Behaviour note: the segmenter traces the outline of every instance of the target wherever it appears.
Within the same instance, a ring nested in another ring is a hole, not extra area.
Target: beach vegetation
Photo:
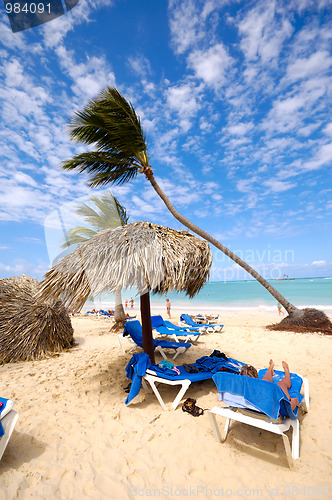
[[[140,173],[144,175],[174,217],[187,228],[212,244],[245,270],[252,276],[286,309],[288,316],[283,320],[289,329],[295,319],[297,327],[302,321],[304,327],[313,320],[313,315],[307,316],[306,310],[301,310],[291,303],[250,265],[208,233],[191,222],[177,211],[155,179],[148,154],[147,142],[141,124],[140,119],[131,103],[115,88],[107,87],[94,99],[89,102],[81,111],[77,111],[72,119],[70,129],[70,137],[77,142],[94,147],[92,151],[81,153],[66,161],[61,165],[65,169],[88,174],[90,187],[98,187],[110,184],[122,184],[132,180]],[[315,317],[314,328],[332,328],[332,324],[322,311],[317,311]]]
[[[73,245],[79,245],[85,242],[102,230],[115,228],[115,227],[127,225],[129,219],[129,215],[126,209],[113,194],[109,192],[99,196],[94,196],[89,198],[90,204],[86,203],[80,204],[75,211],[77,215],[83,218],[89,226],[78,226],[73,228],[66,232],[66,240],[62,246],[63,248],[67,248]],[[115,309],[114,314],[115,326],[121,328],[126,320],[125,312],[123,307],[121,291],[121,286],[115,292]]]

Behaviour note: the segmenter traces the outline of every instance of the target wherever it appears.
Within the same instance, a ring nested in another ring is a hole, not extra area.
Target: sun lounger
[[[217,332],[221,331],[224,325],[205,325],[197,323],[187,314],[181,314],[180,319],[179,326],[188,327],[193,327],[200,328],[204,333],[204,331],[208,333]]]
[[[123,340],[129,337],[137,346],[143,348],[143,339],[142,326],[138,320],[132,320],[125,323],[123,333],[118,335],[118,339],[122,350],[124,353]],[[175,350],[174,359],[180,354],[185,352],[193,344],[182,342],[175,342],[164,340],[154,339],[153,342],[155,350],[160,353],[165,360],[168,360],[164,349],[171,349]]]
[[[167,369],[151,363],[147,354],[143,353],[133,355],[126,368],[127,376],[132,382],[130,391],[126,400],[127,405],[139,394],[142,384],[145,389],[151,388],[163,409],[167,412],[167,407],[158,389],[157,384],[176,385],[181,386],[171,405],[171,409],[175,410],[192,382],[196,382],[211,379],[216,372],[221,369],[226,370],[231,370],[238,373],[240,368],[244,364],[236,360],[229,358],[226,360],[222,358],[205,356],[200,358],[190,365],[201,371],[197,373],[188,373],[184,367],[180,365],[176,367],[180,372],[178,375],[174,370]]]
[[[158,334],[163,335],[172,336],[175,341],[179,343],[179,339],[184,337],[185,340],[195,342],[198,338],[200,336],[201,332],[198,327],[192,328],[190,332],[190,327],[187,326],[186,328],[175,325],[167,320],[166,321],[159,315],[151,316],[152,329]]]
[[[205,324],[209,324],[213,325],[216,324],[219,318],[219,314],[216,316],[208,316],[200,314],[199,314],[195,316],[195,320],[199,323]]]
[[[15,427],[16,423],[18,419],[18,413],[13,410],[14,402],[10,400],[4,398],[0,398],[0,403],[2,403],[0,410],[0,461],[2,457],[10,438]]]
[[[219,399],[230,406],[227,407],[214,407],[208,413],[211,425],[216,438],[220,442],[225,441],[231,420],[238,421],[282,436],[285,448],[289,466],[292,467],[292,459],[299,459],[299,433],[298,408],[293,411],[290,402],[283,391],[278,385],[261,379],[266,372],[265,368],[259,372],[259,379],[243,376],[237,376],[227,373],[217,373],[213,377],[219,393]],[[297,397],[306,412],[309,405],[309,385],[307,379],[295,374],[291,374],[292,387],[289,391],[290,397]],[[225,431],[222,439],[216,420],[216,415],[226,417]],[[292,427],[292,450],[290,446],[289,439],[284,433]],[[284,372],[275,371],[275,383],[282,379]],[[304,398],[300,391],[303,384],[304,390]]]

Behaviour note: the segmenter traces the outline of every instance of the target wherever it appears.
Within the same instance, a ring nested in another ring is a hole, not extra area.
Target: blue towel
[[[140,391],[142,378],[145,374],[147,369],[151,364],[148,354],[144,353],[138,353],[133,355],[126,368],[126,374],[127,378],[132,380],[130,391],[126,399],[125,404],[127,404],[138,395]]]
[[[225,359],[215,356],[204,356],[196,360],[196,362],[192,364],[197,367],[201,371],[207,371],[213,373],[217,372],[224,368],[231,370],[238,374],[241,367],[244,363],[243,363],[231,358]]]
[[[283,417],[287,416],[293,419],[297,418],[298,408],[292,411],[290,401],[280,387],[276,383],[272,383],[268,381],[244,376],[239,376],[228,373],[219,372],[212,377],[220,394],[225,392],[241,396],[260,411],[264,413],[273,419],[277,420],[280,413]],[[302,382],[301,378],[295,374],[291,374],[292,385],[294,380],[293,396],[298,398],[300,404],[303,397],[297,389],[299,383],[298,378]]]
[[[137,353],[133,355],[126,368],[127,378],[132,380],[131,388],[125,403],[127,404],[138,395],[140,391],[142,378],[145,374],[147,369],[153,370],[157,376],[169,380],[184,380],[188,379],[193,382],[211,379],[213,375],[216,371],[224,368],[237,369],[244,364],[229,357],[227,361],[221,358],[216,357],[212,358],[207,356],[198,359],[193,365],[202,370],[197,373],[188,373],[182,365],[177,366],[177,367],[181,374],[177,374],[174,370],[151,363],[147,354],[145,353]]]
[[[3,426],[1,422],[1,413],[4,409],[7,403],[8,399],[2,398],[0,396],[0,403],[3,403],[0,409],[0,438],[5,434]]]

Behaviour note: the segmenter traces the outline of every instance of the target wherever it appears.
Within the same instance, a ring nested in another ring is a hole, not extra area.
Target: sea
[[[207,282],[196,296],[191,299],[184,293],[171,292],[166,295],[150,294],[151,307],[155,309],[165,309],[166,296],[170,299],[172,309],[185,312],[204,310],[209,311],[260,309],[271,311],[276,310],[277,302],[273,296],[259,283],[255,279],[245,281],[231,281]],[[321,278],[300,278],[284,280],[268,280],[271,285],[281,293],[291,303],[299,307],[316,307],[332,313],[332,277],[323,277]],[[114,309],[114,295],[104,294],[86,305],[90,307],[109,309]],[[134,301],[134,309],[139,309],[139,297],[136,290],[131,289],[122,291],[123,304],[132,297]]]

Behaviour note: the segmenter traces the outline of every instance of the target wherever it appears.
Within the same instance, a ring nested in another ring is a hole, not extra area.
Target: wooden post
[[[152,331],[151,316],[150,303],[150,299],[149,292],[148,292],[140,296],[140,306],[142,327],[143,339],[143,348],[144,352],[148,354],[150,359],[151,363],[155,364],[154,349]]]

